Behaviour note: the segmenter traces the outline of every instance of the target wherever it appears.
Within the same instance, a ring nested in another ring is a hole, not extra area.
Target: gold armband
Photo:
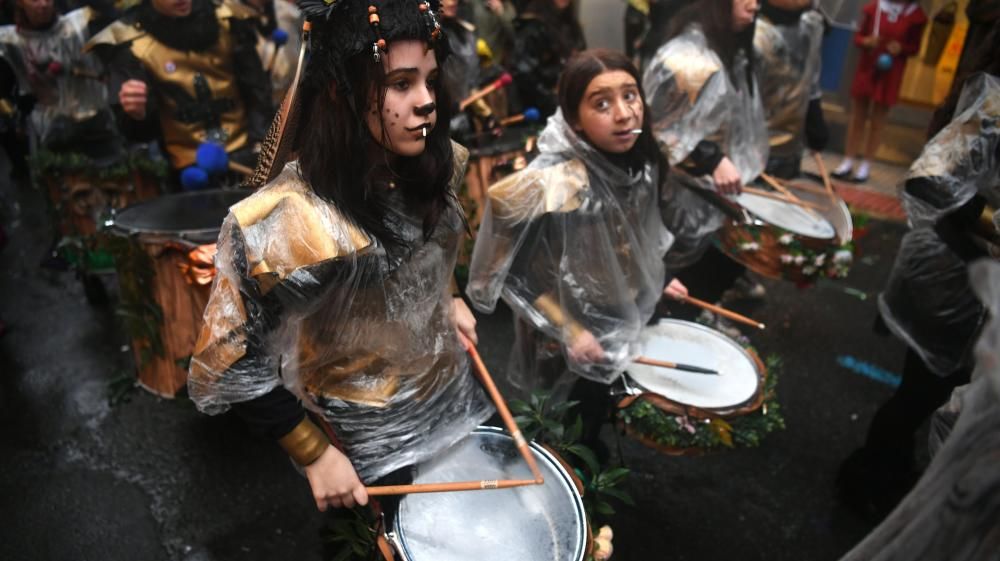
[[[327,438],[320,428],[315,425],[307,416],[290,432],[278,440],[279,444],[298,465],[305,466],[309,465],[317,460],[330,444]]]
[[[552,324],[563,329],[570,336],[570,342],[586,330],[577,322],[571,318],[568,318],[564,311],[551,295],[544,294],[535,300],[534,305]]]

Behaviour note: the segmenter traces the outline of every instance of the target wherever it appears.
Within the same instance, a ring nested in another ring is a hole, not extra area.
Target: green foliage
[[[571,465],[583,484],[584,489],[583,502],[589,519],[595,528],[602,519],[615,513],[612,503],[618,501],[632,506],[634,502],[624,489],[630,472],[627,468],[602,465],[594,451],[582,443],[583,421],[578,414],[569,419],[571,411],[579,402],[575,401],[553,402],[551,394],[544,392],[533,392],[528,401],[515,400],[510,403],[511,409],[520,428],[527,438],[545,444],[557,452]]]
[[[129,402],[137,387],[136,379],[133,374],[126,372],[119,372],[118,375],[107,383],[107,392],[109,405],[113,407],[119,404]]]
[[[138,350],[137,367],[141,369],[154,356],[164,356],[164,350],[160,332],[163,321],[163,312],[153,296],[155,281],[155,272],[152,260],[142,246],[130,239],[118,236],[106,236],[105,242],[118,263],[119,269],[128,273],[119,276],[120,303],[115,314],[123,321],[126,331],[133,339],[132,345]]]
[[[83,154],[71,152],[55,152],[40,150],[30,158],[30,164],[40,176],[57,176],[65,174],[81,173],[91,178],[105,180],[113,180],[122,179],[128,176],[134,171],[139,171],[161,179],[167,176],[168,167],[165,161],[153,160],[142,154],[136,153],[128,155],[126,159],[111,166],[97,166],[92,159]]]
[[[367,506],[363,507],[358,506],[351,509],[333,509],[328,516],[328,521],[324,537],[331,547],[333,554],[329,561],[369,561],[375,557],[376,545],[376,521],[375,516],[371,508]]]
[[[750,414],[728,419],[699,420],[680,417],[666,413],[645,401],[637,400],[626,409],[619,411],[619,418],[634,430],[660,445],[672,448],[698,448],[708,450],[723,448],[759,446],[765,436],[773,431],[786,428],[775,389],[780,368],[780,359],[772,356],[767,359],[768,376],[764,386],[765,398],[763,407]]]

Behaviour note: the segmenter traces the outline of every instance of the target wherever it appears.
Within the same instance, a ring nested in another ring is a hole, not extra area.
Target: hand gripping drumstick
[[[459,337],[473,361],[482,383],[496,406],[498,412],[515,442],[521,454],[535,478],[535,484],[544,484],[544,479],[539,470],[534,456],[529,447],[527,442],[513,418],[504,399],[496,387],[494,382],[473,343],[463,334],[459,331]]]
[[[512,83],[512,76],[508,73],[504,73],[496,80],[489,85],[477,91],[461,101],[459,108],[460,111],[464,111],[468,106],[487,95]]]
[[[755,327],[762,330],[765,329],[765,325],[750,318],[704,301],[690,296],[685,296],[680,298],[681,301],[707,310],[738,322]]]

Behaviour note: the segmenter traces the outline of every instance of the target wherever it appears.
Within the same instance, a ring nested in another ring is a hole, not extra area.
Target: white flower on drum
[[[805,263],[806,257],[803,255],[799,254],[799,255],[794,256],[793,260],[796,265],[801,265]]]
[[[814,258],[813,263],[816,267],[821,267],[825,264],[826,254],[819,254]]]
[[[760,247],[757,242],[742,242],[739,248],[743,251],[757,251]]]
[[[780,236],[778,240],[782,245],[790,245],[794,239],[792,234],[786,233]]]
[[[805,275],[812,275],[817,272],[817,268],[811,265],[807,265],[802,268],[802,273]]]
[[[794,258],[792,255],[788,254],[782,254],[779,258],[781,263],[784,264],[790,264],[793,262]]]
[[[837,264],[850,264],[853,260],[853,256],[850,250],[842,249],[835,252],[833,256],[833,262]]]

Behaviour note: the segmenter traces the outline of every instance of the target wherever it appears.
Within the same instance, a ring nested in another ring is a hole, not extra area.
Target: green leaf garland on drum
[[[776,387],[781,362],[776,356],[769,356],[766,361],[768,375],[765,381],[763,406],[750,414],[728,418],[699,419],[668,414],[647,401],[637,400],[626,408],[619,410],[618,415],[619,424],[628,432],[642,436],[640,440],[670,454],[691,455],[726,448],[758,446],[766,435],[776,430],[786,428],[777,398]]]

